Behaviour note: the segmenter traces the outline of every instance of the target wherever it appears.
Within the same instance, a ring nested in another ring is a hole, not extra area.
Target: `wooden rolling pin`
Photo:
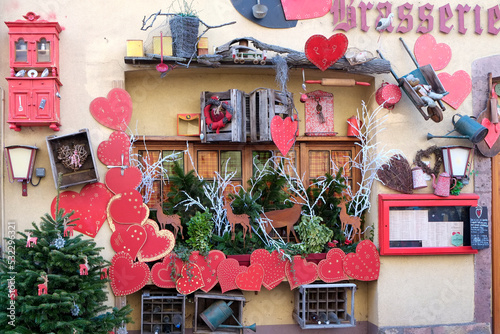
[[[348,87],[358,85],[366,86],[370,86],[370,83],[366,82],[359,82],[353,79],[341,79],[329,78],[325,78],[321,80],[306,80],[305,83],[310,84],[320,84],[323,86],[343,86]]]

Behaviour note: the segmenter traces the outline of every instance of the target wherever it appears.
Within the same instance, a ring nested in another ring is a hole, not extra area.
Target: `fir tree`
[[[60,210],[54,219],[48,214],[41,218],[40,226],[34,223],[32,229],[17,233],[17,238],[13,233],[8,235],[6,257],[0,261],[0,309],[0,332],[8,334],[37,333],[106,333],[131,321],[128,316],[131,311],[129,306],[119,309],[102,305],[108,298],[104,289],[108,280],[101,278],[101,271],[110,264],[99,255],[103,247],[96,247],[94,240],[85,240],[80,233],[74,237],[64,235],[64,219],[71,225],[70,214],[63,215],[63,210]],[[47,294],[39,294],[38,285],[44,283],[44,275],[47,279]],[[88,263],[88,275],[80,275],[80,264]],[[37,243],[27,248],[28,235],[37,239]],[[11,299],[15,293],[13,289],[17,289],[17,298]]]

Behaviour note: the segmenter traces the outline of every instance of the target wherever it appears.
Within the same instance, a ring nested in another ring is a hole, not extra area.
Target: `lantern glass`
[[[445,171],[452,177],[461,179],[463,178],[467,178],[467,174],[470,161],[472,148],[459,146],[449,146],[445,147],[442,147],[443,158]]]
[[[10,146],[5,148],[6,152],[6,157],[8,162],[10,173],[11,179],[21,181],[25,180],[29,182],[31,180],[37,148],[30,146]]]

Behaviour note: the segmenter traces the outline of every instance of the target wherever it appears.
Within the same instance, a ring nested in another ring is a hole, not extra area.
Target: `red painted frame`
[[[379,194],[379,246],[381,255],[434,255],[457,254],[475,254],[478,252],[470,246],[450,247],[390,247],[389,240],[390,225],[389,218],[389,209],[392,207],[425,206],[477,206],[479,196],[475,194],[463,194],[456,196],[442,197],[429,194],[416,194],[412,195],[400,194]]]

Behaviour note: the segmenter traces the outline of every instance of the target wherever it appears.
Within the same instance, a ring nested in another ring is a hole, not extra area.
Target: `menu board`
[[[470,233],[471,247],[474,249],[484,249],[489,247],[489,233],[488,214],[487,207],[478,206],[476,207],[470,207]]]

